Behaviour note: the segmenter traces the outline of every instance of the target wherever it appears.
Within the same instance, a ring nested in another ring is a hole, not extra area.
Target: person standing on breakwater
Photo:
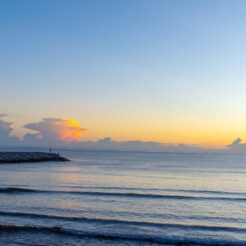
[[[52,151],[51,147],[49,150],[50,154]]]

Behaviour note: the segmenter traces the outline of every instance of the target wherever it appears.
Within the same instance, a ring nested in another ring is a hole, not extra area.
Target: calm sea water
[[[246,156],[223,154],[190,154],[156,153],[93,151],[64,151],[59,152],[64,156],[72,159],[72,162],[60,163],[44,163],[0,165],[0,245],[126,245],[242,245],[246,245]]]

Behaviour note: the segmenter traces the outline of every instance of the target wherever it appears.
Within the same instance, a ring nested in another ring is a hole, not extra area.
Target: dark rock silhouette
[[[46,162],[51,161],[49,162],[69,161],[69,160],[63,157],[58,154],[54,153],[36,152],[0,152],[0,162],[1,164],[6,163],[14,163],[41,162]]]

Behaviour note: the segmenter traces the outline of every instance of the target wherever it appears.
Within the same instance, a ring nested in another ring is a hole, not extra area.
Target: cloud
[[[126,141],[118,141],[114,140],[110,137],[106,137],[97,141],[82,141],[82,135],[88,130],[81,128],[79,122],[72,120],[68,120],[56,118],[45,118],[38,122],[30,123],[24,125],[24,128],[34,131],[34,133],[27,133],[22,140],[11,136],[12,130],[12,123],[2,120],[1,118],[6,117],[6,115],[0,113],[0,145],[9,145],[36,146],[48,146],[52,145],[58,147],[66,146],[66,147],[82,149],[90,149],[130,151],[147,151],[160,152],[164,151],[173,152],[199,152],[210,151],[207,149],[203,149],[193,145],[178,144],[178,145],[159,143],[161,142],[136,140]]]
[[[78,142],[77,145],[78,147],[96,149],[101,149],[120,150],[124,150],[143,151],[161,151],[163,150],[163,146],[161,143],[157,142],[143,141],[139,140],[125,141],[116,141],[114,140],[110,137],[106,137],[104,138],[99,140],[95,142],[90,141],[84,142]]]
[[[12,130],[13,130],[11,126],[13,124],[10,122],[8,122],[2,119],[2,118],[8,116],[5,114],[0,114],[0,144],[3,145],[17,144],[18,140],[18,139],[12,136],[11,137]]]
[[[8,116],[4,114],[0,114],[0,134],[0,138],[6,137],[10,137],[9,136],[12,131],[12,128],[11,127],[12,123],[8,122],[5,121],[1,119],[2,118]]]
[[[0,114],[0,145],[11,145],[34,146],[49,146],[62,147],[64,146],[72,148],[85,149],[118,150],[129,151],[143,151],[164,152],[162,151],[171,152],[200,152],[221,151],[223,150],[207,149],[195,145],[177,144],[171,144],[152,141],[130,140],[132,141],[118,141],[114,140],[110,137],[106,137],[98,140],[99,141],[83,141],[82,136],[87,130],[81,127],[78,121],[55,118],[45,118],[38,122],[30,123],[27,124],[23,127],[34,132],[32,133],[27,133],[22,140],[12,136],[12,123],[4,120],[5,114]],[[227,146],[230,153],[246,153],[246,145],[239,137],[231,144]]]
[[[82,134],[86,132],[87,130],[83,128],[81,128],[79,122],[78,122],[74,120],[68,120],[53,118],[45,118],[39,122],[26,124],[24,128],[35,131],[37,133],[31,134],[26,134],[24,137],[24,141],[29,142],[34,142],[32,141],[38,142],[61,143],[70,143],[74,142],[81,141]]]
[[[78,142],[73,146],[77,148],[88,149],[116,150],[125,151],[142,151],[163,152],[163,151],[170,152],[200,152],[215,151],[208,149],[204,149],[198,146],[194,145],[176,144],[178,145],[170,144],[166,144],[158,142],[150,141],[133,140],[131,141],[116,141],[111,138],[111,137],[107,137],[94,142],[90,141],[82,142]]]
[[[241,153],[243,153],[241,154],[246,153],[246,143],[242,143],[242,142],[241,138],[237,138],[236,140],[231,143],[231,144],[227,146],[229,148],[229,152],[235,153],[239,153],[239,154]]]

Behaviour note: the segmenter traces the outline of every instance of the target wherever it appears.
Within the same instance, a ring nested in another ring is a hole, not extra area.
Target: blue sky
[[[1,112],[9,114],[9,119],[15,122],[18,134],[22,133],[21,125],[28,122],[37,121],[44,117],[72,118],[81,122],[82,127],[89,129],[86,139],[97,139],[104,136],[111,136],[116,139],[138,139],[177,143],[223,144],[238,136],[244,137],[246,122],[245,110],[246,74],[245,66],[246,60],[246,30],[246,1],[212,0],[202,1],[178,0],[157,0],[67,1],[60,0],[14,1],[1,0],[0,5],[0,47],[1,51],[0,64],[1,100]]]

